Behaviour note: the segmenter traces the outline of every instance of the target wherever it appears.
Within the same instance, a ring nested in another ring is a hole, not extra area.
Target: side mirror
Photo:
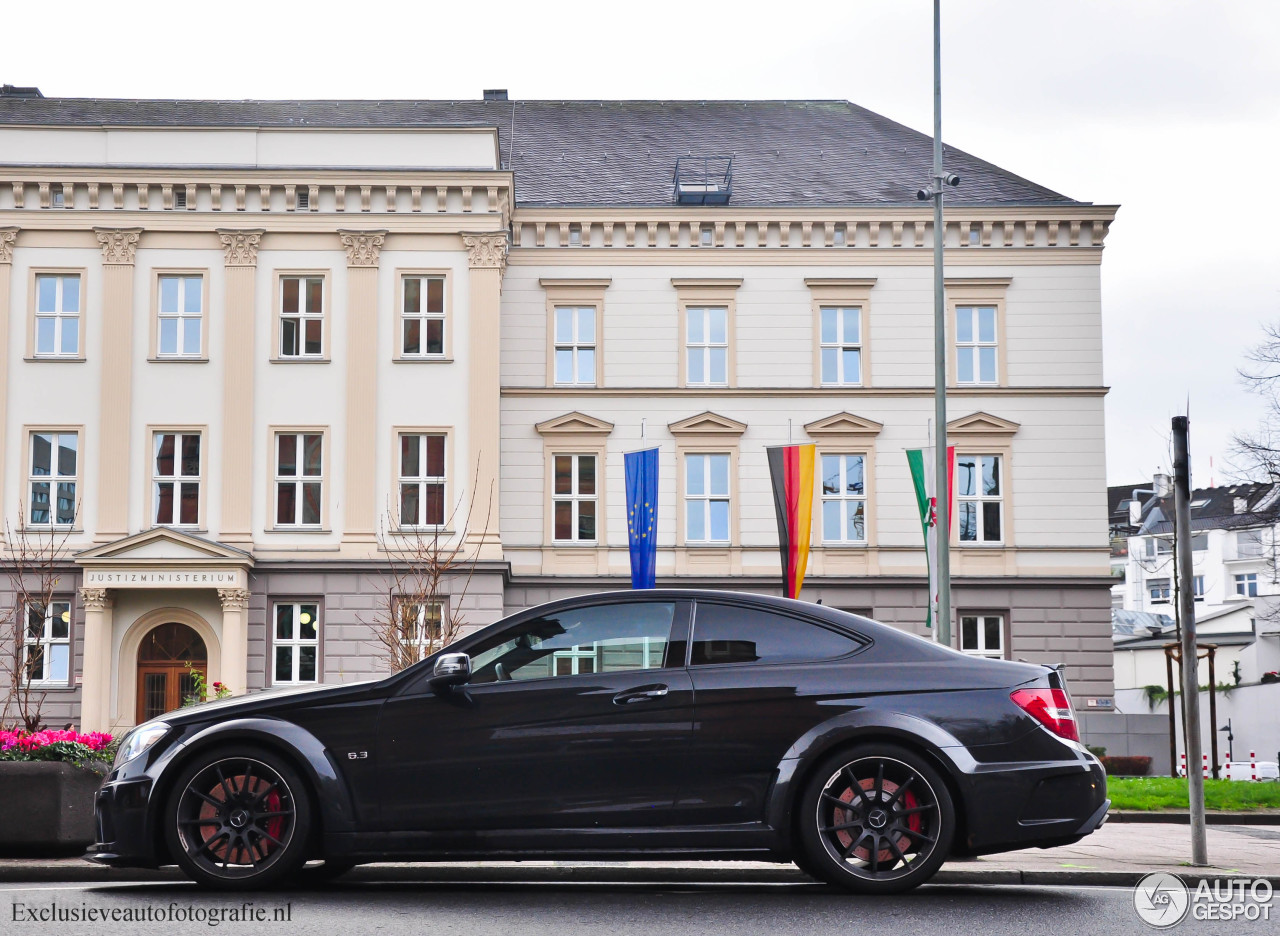
[[[471,661],[469,655],[465,653],[447,653],[441,655],[435,662],[430,684],[433,689],[439,689],[467,684],[471,677]]]

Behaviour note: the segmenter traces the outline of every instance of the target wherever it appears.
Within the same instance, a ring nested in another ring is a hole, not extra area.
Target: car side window
[[[853,652],[864,645],[857,640],[812,623],[760,609],[739,607],[699,601],[695,608],[691,665],[707,665],[737,663],[781,663],[819,661],[837,658]]]
[[[664,666],[675,613],[675,603],[637,602],[596,605],[574,608],[536,618],[503,633],[472,651],[472,684],[660,668]]]

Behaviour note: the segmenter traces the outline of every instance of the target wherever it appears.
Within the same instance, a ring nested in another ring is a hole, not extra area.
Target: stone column
[[[247,690],[247,611],[250,591],[238,588],[219,588],[218,593],[222,608],[221,680],[234,695],[243,695]]]
[[[343,540],[349,542],[374,542],[377,525],[375,470],[375,453],[377,449],[377,380],[378,284],[380,252],[387,232],[383,230],[369,231],[339,230],[338,234],[348,255],[347,336],[345,443],[346,461],[343,524]]]
[[[252,543],[252,454],[254,449],[253,390],[254,385],[256,296],[256,260],[263,229],[241,230],[217,229],[225,254],[224,286],[223,415],[223,438],[212,442],[222,448],[220,539],[225,543],[246,545]]]
[[[18,231],[17,227],[0,227],[0,490],[4,490],[5,442],[7,438],[7,381],[8,373],[12,259]],[[4,544],[4,532],[0,530],[0,544]],[[25,467],[20,466],[19,471],[26,471]]]
[[[112,602],[107,588],[80,588],[81,602],[85,612],[81,690],[80,727],[81,732],[108,731],[111,724],[112,638]]]
[[[101,373],[98,463],[93,469],[99,476],[96,529],[98,541],[105,542],[125,537],[128,531],[128,511],[130,499],[129,464],[131,444],[131,398],[134,274],[135,257],[142,228],[120,229],[94,228],[103,253],[103,295],[101,325]]]
[[[508,247],[506,232],[487,232],[461,235],[468,252],[470,306],[468,311],[469,365],[469,400],[467,433],[470,441],[469,456],[463,475],[477,479],[467,543],[475,545],[481,560],[502,560],[499,519],[500,425],[500,294]]]

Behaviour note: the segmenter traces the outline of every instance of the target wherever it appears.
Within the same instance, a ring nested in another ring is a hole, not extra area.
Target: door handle
[[[650,701],[664,697],[668,694],[669,688],[665,685],[653,685],[625,691],[619,693],[613,697],[613,703],[621,705]]]

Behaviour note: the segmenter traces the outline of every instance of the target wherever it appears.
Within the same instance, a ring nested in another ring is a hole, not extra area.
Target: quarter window
[[[564,542],[595,542],[597,538],[597,460],[595,455],[558,455],[553,455],[554,471],[554,491],[553,502],[554,524],[554,540]]]
[[[446,436],[442,434],[400,434],[399,470],[400,522],[401,526],[442,526],[445,522]]]
[[[691,386],[727,386],[727,359],[728,349],[727,322],[728,310],[724,307],[692,307],[687,307],[687,383]]]
[[[742,663],[792,663],[835,659],[853,652],[863,645],[856,639],[815,624],[759,609],[738,607],[698,601],[695,613],[691,663],[695,665]]]
[[[156,525],[198,526],[200,519],[199,514],[201,475],[201,435],[197,433],[155,433],[153,444],[154,451],[153,476],[153,518]]]
[[[80,305],[81,281],[79,275],[42,275],[36,275],[35,355],[43,357],[77,357],[80,353]]]
[[[961,542],[984,543],[999,543],[1003,541],[1002,522],[1002,496],[1001,457],[996,455],[963,455],[956,458],[956,473],[959,538]]]
[[[997,346],[996,311],[995,306],[959,306],[956,311],[957,319],[956,330],[957,380],[958,384],[997,384]]]
[[[158,288],[159,295],[157,355],[163,357],[198,357],[202,352],[203,277],[165,275],[159,277]]]
[[[728,453],[686,454],[685,501],[686,523],[686,541],[690,543],[727,543],[730,539],[730,484],[729,480],[730,458]]]
[[[507,631],[478,646],[472,654],[472,683],[483,683],[640,670],[683,665],[683,643],[669,644],[674,615],[675,603],[635,602],[573,608],[527,622],[513,631]],[[668,646],[673,659],[667,659]]]
[[[322,454],[323,436],[319,433],[282,433],[276,435],[276,526],[317,526],[321,523],[322,487]]]
[[[866,543],[866,520],[865,457],[859,454],[822,455],[822,487],[823,541],[831,543]]]
[[[46,606],[28,605],[26,609],[27,624],[23,649],[23,671],[28,682],[35,683],[65,684],[69,682],[70,659],[70,603],[66,601],[52,601]]]
[[[860,322],[860,307],[822,307],[821,314],[820,354],[821,358],[821,382],[825,385],[859,385],[862,380],[861,372],[862,350]]]
[[[444,278],[437,276],[406,276],[403,281],[402,354],[406,357],[421,357],[442,356],[444,352],[445,311],[444,304]]]
[[[317,603],[276,603],[275,608],[275,627],[273,644],[274,656],[274,684],[317,682],[320,624]]]
[[[308,277],[286,276],[281,278],[280,355],[285,358],[320,357],[324,355],[323,320],[324,277]]]
[[[555,384],[595,385],[596,381],[596,309],[592,307],[557,306],[554,310],[555,318],[555,345],[554,356]]]
[[[27,521],[31,526],[68,526],[74,523],[77,507],[78,435],[74,433],[34,432],[30,437],[29,510]]]
[[[1003,640],[1003,615],[961,615],[961,650],[968,654],[999,659],[1004,657]]]

